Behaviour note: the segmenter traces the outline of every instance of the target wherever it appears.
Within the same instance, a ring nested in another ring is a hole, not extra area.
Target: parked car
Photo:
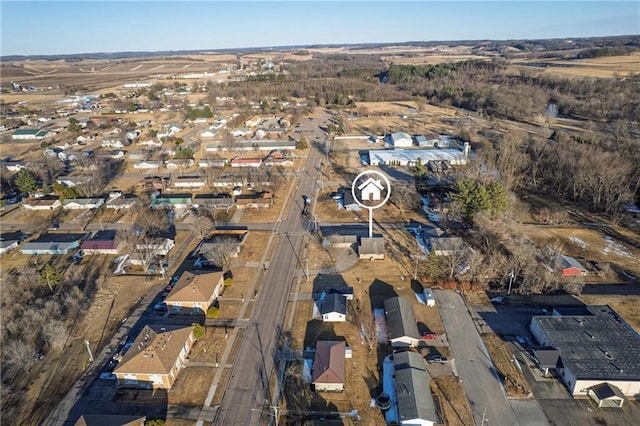
[[[420,335],[421,339],[432,340],[432,339],[436,339],[437,335],[434,333],[426,331],[424,331],[420,333]]]
[[[504,298],[501,296],[497,296],[497,297],[492,298],[491,297],[490,302],[497,304],[504,304]]]
[[[431,354],[427,356],[427,362],[430,363],[445,363],[448,361],[447,358],[441,355],[437,354]]]
[[[159,312],[165,312],[167,311],[167,307],[165,303],[163,302],[159,302],[154,305],[154,311]]]

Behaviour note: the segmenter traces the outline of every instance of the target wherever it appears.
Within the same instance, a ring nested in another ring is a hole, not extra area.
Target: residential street
[[[485,347],[474,325],[461,295],[451,290],[434,290],[434,296],[452,349],[454,353],[455,365],[466,391],[476,424],[480,425],[485,424],[505,426],[524,425],[530,425],[527,419],[517,418],[509,402]]]
[[[313,197],[315,192],[316,179],[319,172],[317,168],[323,155],[313,146],[300,176],[299,184],[293,195],[293,202],[285,219],[279,224],[278,231],[280,235],[269,268],[266,273],[263,289],[257,300],[251,323],[246,331],[216,418],[215,424],[224,425],[253,425],[260,424],[263,417],[261,410],[265,409],[265,400],[270,401],[269,386],[274,378],[274,359],[279,330],[283,323],[285,311],[296,269],[302,268],[302,259],[298,259],[306,226],[302,220],[302,212],[303,196]],[[307,124],[309,127],[305,134],[310,141],[317,140],[321,141],[324,136],[319,130],[319,125],[325,120],[315,119]]]

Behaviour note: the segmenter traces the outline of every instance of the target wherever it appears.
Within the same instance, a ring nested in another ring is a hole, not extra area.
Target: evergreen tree
[[[14,182],[16,186],[20,191],[21,193],[25,193],[29,194],[33,192],[36,188],[36,183],[34,175],[30,171],[26,169],[21,169],[17,174]]]

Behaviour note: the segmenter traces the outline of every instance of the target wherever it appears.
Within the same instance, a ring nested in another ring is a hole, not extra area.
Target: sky
[[[136,51],[202,50],[321,44],[349,44],[439,40],[522,39],[579,37],[640,34],[640,1],[589,0],[557,1],[428,1],[314,1],[304,0],[280,2],[272,1],[90,1],[51,1],[41,2],[0,0],[0,55],[25,55]]]

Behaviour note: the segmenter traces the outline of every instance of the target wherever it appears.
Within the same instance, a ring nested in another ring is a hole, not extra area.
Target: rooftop
[[[179,355],[192,333],[192,327],[180,328],[173,328],[165,326],[153,326],[145,325],[114,371],[114,373],[155,374],[169,374]]]
[[[346,343],[343,341],[318,341],[316,344],[316,350],[313,365],[313,374],[312,379],[313,383],[325,383],[329,384],[338,383],[344,383],[346,375],[345,368],[345,353]]]
[[[391,161],[396,161],[401,163],[408,162],[416,162],[419,158],[424,165],[429,161],[443,161],[447,160],[453,164],[465,163],[466,161],[463,151],[456,149],[439,149],[435,150],[413,149],[395,149],[393,150],[369,150],[369,156],[371,160],[371,164],[383,163],[387,163]]]
[[[173,289],[164,301],[169,303],[174,302],[208,302],[212,294],[213,295],[223,276],[223,272],[207,272],[197,273],[185,271],[181,276]]]
[[[570,369],[578,380],[640,380],[640,338],[625,321],[621,319],[615,311],[606,305],[592,305],[586,307],[592,315],[534,316],[531,323],[537,322],[549,340],[551,345],[560,351],[560,357],[564,366]]]
[[[384,305],[390,339],[394,339],[405,336],[411,337],[417,339],[419,338],[415,315],[410,301],[407,299],[399,297],[384,300]]]
[[[436,413],[435,406],[429,385],[430,378],[426,371],[423,358],[420,354],[413,352],[401,352],[393,354],[393,359],[395,370],[395,380],[399,419],[402,422],[417,419],[421,419],[437,423],[438,417]]]

